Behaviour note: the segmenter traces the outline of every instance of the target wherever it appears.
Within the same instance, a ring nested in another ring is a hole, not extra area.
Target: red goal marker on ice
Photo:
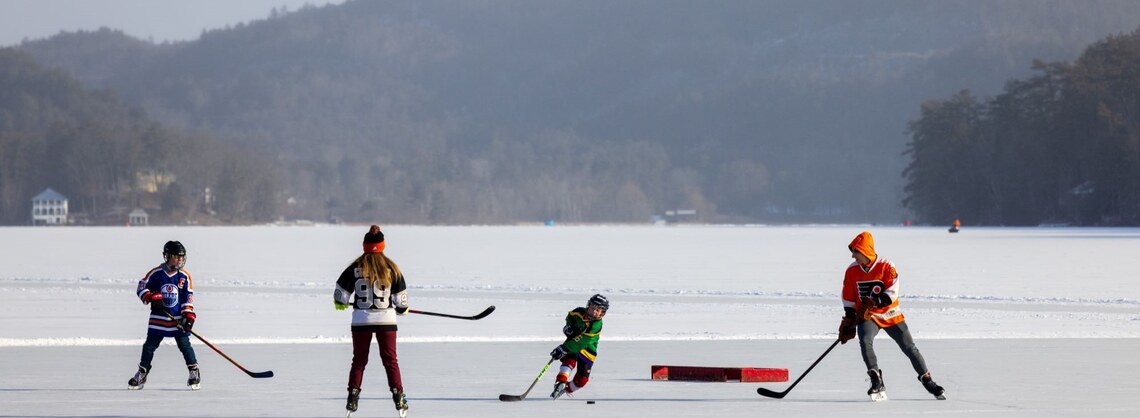
[[[749,382],[788,382],[788,370],[783,368],[720,367],[681,366],[663,365],[651,365],[651,380],[726,382],[730,381]]]

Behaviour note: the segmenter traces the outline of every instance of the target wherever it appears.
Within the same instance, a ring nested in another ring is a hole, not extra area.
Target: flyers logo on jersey
[[[857,283],[858,288],[860,297],[863,297],[875,295],[881,293],[885,290],[885,284],[881,281],[876,280],[874,281],[866,281]]]

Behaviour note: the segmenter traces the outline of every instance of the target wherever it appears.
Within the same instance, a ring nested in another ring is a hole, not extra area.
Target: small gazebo
[[[147,212],[141,208],[137,208],[128,213],[128,226],[147,226],[149,217]]]

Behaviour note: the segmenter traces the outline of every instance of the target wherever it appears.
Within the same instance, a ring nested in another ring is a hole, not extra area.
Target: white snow
[[[1140,228],[965,228],[957,235],[940,228],[870,226],[494,226],[438,227],[386,225],[387,252],[406,272],[413,309],[469,315],[495,304],[495,314],[475,322],[408,314],[400,319],[400,363],[413,417],[534,417],[538,416],[657,417],[841,416],[1140,417]],[[331,296],[335,276],[358,254],[365,226],[252,227],[0,228],[0,417],[15,416],[342,416],[350,354],[348,313],[333,310]],[[832,343],[842,310],[838,297],[843,270],[851,261],[845,245],[861,230],[874,232],[878,251],[899,267],[906,320],[935,378],[947,389],[948,401],[936,401],[921,388],[904,356],[884,334],[875,344],[891,400],[874,404],[865,394],[868,383],[856,343],[839,346],[782,401],[756,395],[755,387],[783,390],[789,383],[651,382],[648,369],[654,364],[788,368],[793,381]],[[195,330],[251,371],[274,370],[274,379],[252,379],[195,339],[203,376],[201,391],[185,390],[186,372],[172,343],[159,348],[150,380],[143,391],[127,391],[145,335],[147,308],[134,298],[136,280],[161,261],[161,245],[172,238],[187,245],[199,316]],[[525,403],[499,403],[499,393],[521,394],[535,377],[559,339],[563,315],[596,293],[605,293],[612,301],[591,383],[571,400],[549,401],[554,371],[548,372]],[[366,371],[360,416],[395,416],[377,354]]]

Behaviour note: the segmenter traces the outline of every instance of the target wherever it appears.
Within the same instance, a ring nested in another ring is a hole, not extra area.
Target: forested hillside
[[[908,180],[906,204],[923,220],[962,218],[978,224],[1003,225],[1036,225],[1044,222],[1084,225],[1140,225],[1140,30],[1124,35],[1111,36],[1090,46],[1074,63],[1036,63],[1034,76],[1010,82],[999,96],[979,99],[966,90],[950,98],[923,103],[922,115],[910,125],[912,140],[907,148],[912,161],[906,171]]]
[[[427,0],[410,2],[351,1],[342,5],[274,12],[268,19],[208,32],[194,42],[154,45],[107,31],[65,34],[20,45],[44,64],[63,69],[90,88],[109,89],[165,125],[205,132],[273,160],[281,174],[276,214],[287,218],[449,223],[537,221],[643,221],[672,209],[694,209],[704,221],[840,221],[897,222],[908,216],[902,204],[908,121],[918,118],[922,101],[969,89],[979,95],[997,94],[1007,80],[1029,75],[1034,58],[1049,62],[1075,59],[1084,46],[1110,34],[1133,31],[1140,22],[1140,3],[1126,0],[1078,1],[746,1],[702,2],[661,0],[540,2],[517,0],[453,1]]]
[[[219,142],[207,136],[167,128],[147,118],[143,112],[121,103],[111,92],[89,92],[64,72],[43,68],[29,55],[11,48],[2,48],[0,52],[0,224],[17,225],[30,223],[31,198],[46,188],[57,190],[69,198],[71,218],[79,224],[124,224],[129,211],[136,208],[148,210],[154,223],[217,222],[221,223],[269,221],[276,218],[278,187],[274,182],[276,169],[264,158],[233,145]],[[205,198],[207,189],[211,190],[209,199]]]

